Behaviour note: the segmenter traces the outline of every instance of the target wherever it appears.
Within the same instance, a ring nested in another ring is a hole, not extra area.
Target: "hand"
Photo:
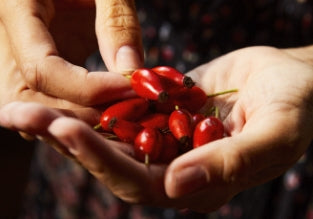
[[[95,132],[83,122],[62,116],[60,112],[35,104],[15,103],[5,106],[0,112],[0,124],[7,127],[25,131],[32,134],[38,134],[49,140],[56,149],[71,157],[88,169],[93,175],[122,199],[134,203],[145,203],[158,206],[182,208],[188,208],[198,211],[209,212],[219,207],[228,201],[239,192],[272,179],[281,174],[294,164],[305,151],[313,137],[311,129],[313,122],[312,114],[313,84],[313,71],[308,59],[301,60],[296,57],[305,57],[309,52],[310,48],[283,50],[267,47],[250,47],[230,53],[195,69],[188,74],[208,93],[213,93],[232,88],[238,88],[240,92],[216,97],[207,104],[218,106],[227,131],[229,136],[190,151],[179,157],[167,166],[152,164],[148,167],[132,158],[133,151],[131,146],[123,143],[113,142]]]
[[[142,65],[142,50],[139,26],[133,1],[122,1],[102,0],[96,1],[96,26],[94,22],[95,11],[92,6],[94,2],[90,0],[88,5],[76,5],[76,1],[58,1],[46,0],[42,1],[36,0],[23,1],[13,0],[0,2],[0,67],[1,71],[0,94],[0,105],[16,100],[40,102],[51,107],[66,109],[74,109],[112,101],[133,96],[128,80],[116,72],[123,73]],[[81,66],[86,57],[98,48],[98,43],[104,60],[110,72],[89,72]],[[94,33],[94,25],[96,29],[97,37]]]

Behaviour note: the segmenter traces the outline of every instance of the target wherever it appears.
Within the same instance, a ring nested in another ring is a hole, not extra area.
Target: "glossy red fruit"
[[[115,118],[114,118],[110,121],[112,121],[112,128],[113,132],[121,141],[129,143],[133,143],[135,139],[138,134],[143,128],[141,125],[135,122],[133,122],[121,119]]]
[[[149,69],[145,68],[141,68],[134,71],[131,77],[131,85],[135,92],[136,92],[138,96],[152,100],[157,100],[160,102],[166,102],[168,98],[168,94],[163,85],[159,77],[156,73]]]
[[[199,122],[195,128],[193,135],[193,147],[196,148],[203,145],[216,140],[223,138],[224,134],[224,126],[221,120],[214,116],[210,116]]]
[[[205,104],[207,100],[207,96],[205,92],[200,88],[196,86],[194,86],[190,89],[184,88],[176,89],[174,94],[169,94],[173,96],[173,100],[174,104],[189,111],[193,113],[198,112]]]
[[[170,114],[169,121],[169,128],[174,137],[184,146],[183,151],[184,151],[188,150],[191,144],[192,135],[193,130],[192,129],[192,116],[187,110],[183,109],[176,109]]]
[[[125,100],[123,100],[112,105],[107,108],[102,114],[100,118],[100,123],[103,130],[107,131],[111,131],[112,129],[112,118],[119,119],[121,119],[131,121],[135,121],[142,117],[148,110],[149,108],[149,101],[143,98],[139,97],[137,98],[133,98]]]
[[[195,84],[195,82],[190,77],[183,74],[179,71],[172,67],[168,66],[158,66],[151,69],[159,75],[163,77],[168,79],[168,80],[172,81],[178,85],[183,86],[189,88],[193,87]]]
[[[180,145],[179,141],[169,132],[164,132],[166,133],[162,133],[163,137],[163,148],[161,153],[159,159],[158,159],[160,163],[169,163],[179,155],[179,151]]]
[[[152,113],[154,114],[150,114],[142,118],[138,123],[145,127],[158,128],[156,129],[164,130],[168,128],[168,124],[169,116],[168,114],[160,113]]]
[[[193,130],[199,122],[205,119],[205,116],[203,114],[199,113],[196,113],[192,115],[192,124]]]
[[[134,143],[135,155],[138,160],[143,161],[147,164],[157,161],[159,157],[162,150],[163,142],[163,137],[161,133],[158,129],[147,127],[149,128],[145,128],[139,132],[135,139]]]

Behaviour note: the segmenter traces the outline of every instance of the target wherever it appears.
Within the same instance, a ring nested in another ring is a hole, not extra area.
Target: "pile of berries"
[[[148,164],[152,162],[165,163],[169,162],[181,154],[212,141],[222,138],[224,135],[224,126],[218,116],[200,114],[199,111],[205,104],[208,97],[204,91],[196,85],[191,78],[171,67],[165,66],[159,66],[151,69],[145,68],[138,69],[129,76],[131,82],[131,86],[138,96],[133,98],[120,101],[109,106],[102,114],[99,125],[94,128],[98,130],[100,129],[105,133],[114,135],[117,140],[129,143],[134,146],[135,156],[138,160]]]

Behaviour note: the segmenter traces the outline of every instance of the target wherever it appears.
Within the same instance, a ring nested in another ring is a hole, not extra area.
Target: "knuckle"
[[[130,4],[126,4],[119,1],[115,1],[114,3],[107,7],[107,8],[105,12],[104,26],[114,31],[115,32],[123,32],[131,30],[136,31],[140,30],[139,29],[139,25],[137,17],[134,6]]]
[[[37,62],[38,63],[25,63],[21,68],[21,70],[25,79],[25,81],[28,87],[33,90],[36,91],[40,91],[43,82],[42,77],[42,75],[39,69],[41,64]]]

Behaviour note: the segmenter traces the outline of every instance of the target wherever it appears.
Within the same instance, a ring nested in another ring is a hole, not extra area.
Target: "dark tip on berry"
[[[192,88],[195,84],[195,83],[192,79],[192,78],[188,76],[184,76],[183,83],[184,86],[188,88]]]
[[[180,145],[180,149],[181,153],[184,153],[190,150],[191,148],[191,138],[188,136],[184,136],[179,139]]]
[[[111,130],[112,129],[117,121],[117,118],[115,117],[113,117],[110,121],[108,126]]]
[[[164,103],[168,100],[169,96],[167,92],[166,91],[162,91],[159,95],[158,97],[158,101],[161,103]]]

